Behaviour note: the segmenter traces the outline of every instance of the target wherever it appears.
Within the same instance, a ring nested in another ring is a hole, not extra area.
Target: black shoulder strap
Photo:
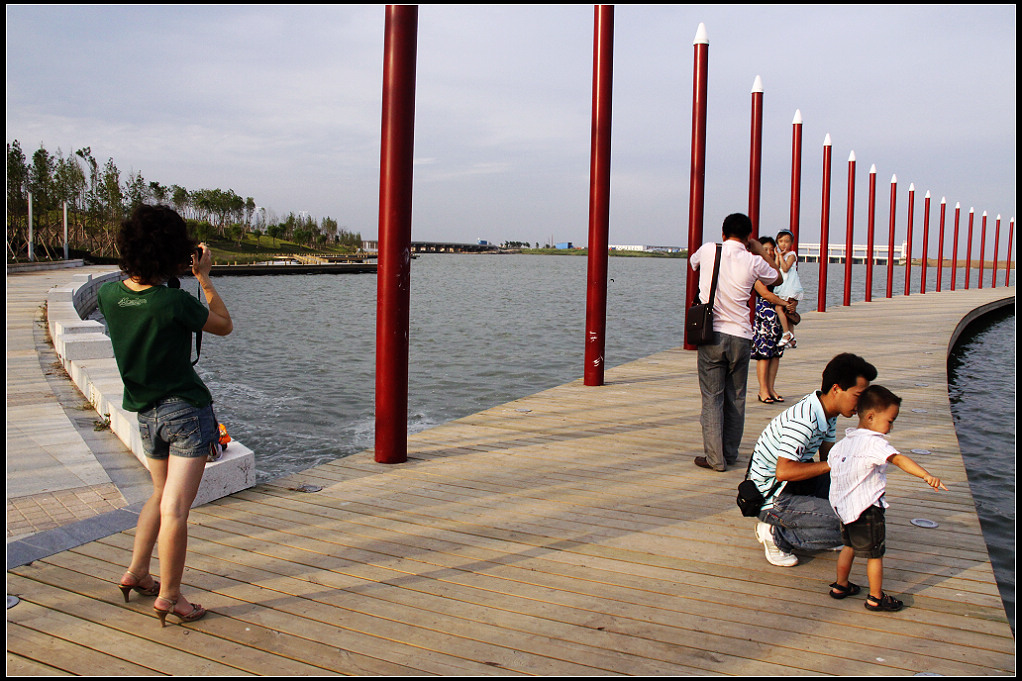
[[[716,256],[712,278],[711,286],[708,303],[712,309],[714,303],[717,286],[722,250],[722,244],[717,243],[716,246]]]

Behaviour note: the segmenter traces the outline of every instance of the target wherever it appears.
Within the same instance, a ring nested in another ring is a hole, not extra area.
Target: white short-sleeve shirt
[[[845,437],[833,447],[828,458],[831,469],[830,503],[843,523],[848,524],[855,521],[863,511],[873,505],[880,505],[883,509],[889,506],[884,498],[887,462],[891,456],[899,453],[882,433],[862,428],[848,428]]]

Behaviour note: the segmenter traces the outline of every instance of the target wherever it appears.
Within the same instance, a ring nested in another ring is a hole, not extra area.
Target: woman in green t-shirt
[[[187,545],[187,518],[203,474],[211,443],[219,436],[210,393],[191,366],[191,336],[198,331],[224,336],[234,329],[229,312],[210,281],[211,251],[188,236],[184,220],[167,206],[139,206],[123,224],[117,238],[121,269],[128,277],[123,281],[106,283],[99,291],[99,306],[105,318],[124,387],[123,408],[138,413],[140,432],[155,490],[139,514],[131,564],[119,584],[126,602],[132,590],[144,596],[157,596],[154,606],[163,626],[170,613],[185,623],[200,619],[207,612],[199,605],[190,603],[180,592]],[[164,285],[190,269],[203,291],[209,310],[188,293]],[[162,584],[151,577],[150,566],[154,546],[159,548]]]

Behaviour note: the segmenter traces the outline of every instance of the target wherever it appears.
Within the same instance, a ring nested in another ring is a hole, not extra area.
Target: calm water
[[[199,371],[217,398],[218,415],[234,436],[256,451],[259,480],[268,480],[374,447],[375,275],[311,275],[219,278],[216,283],[235,320],[235,332],[227,338],[205,337]],[[409,430],[415,432],[582,377],[587,258],[571,256],[422,255],[412,263],[409,395]],[[969,467],[970,480],[993,551],[1002,590],[1014,599],[1014,377],[1002,369],[1014,365],[1014,317],[960,347],[962,359],[955,369],[956,424]],[[686,260],[612,257],[609,263],[607,341],[607,366],[615,366],[682,344]],[[807,292],[802,311],[816,309],[818,263],[801,263],[798,272]],[[842,305],[843,265],[829,265],[828,309]],[[865,266],[854,266],[852,302],[864,300]],[[886,267],[874,268],[873,298],[883,298],[886,288]],[[904,268],[895,267],[894,294],[904,292]],[[984,425],[990,414],[998,414],[996,439]],[[935,290],[936,267],[929,267],[927,291]],[[919,267],[912,269],[913,295],[919,290]],[[950,268],[944,269],[943,288],[950,289]],[[965,268],[959,268],[957,286],[964,287]],[[990,269],[985,270],[984,284],[989,287]],[[982,432],[971,427],[984,422]]]
[[[970,485],[1007,613],[1013,629],[1015,625],[1015,458],[1015,315],[1011,312],[988,317],[973,325],[949,358],[949,395],[960,446],[966,464]]]

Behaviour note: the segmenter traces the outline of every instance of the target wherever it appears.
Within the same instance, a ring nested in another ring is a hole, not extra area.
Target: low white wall
[[[120,280],[122,276],[119,271],[100,274],[75,274],[68,285],[50,289],[47,301],[47,316],[50,334],[57,354],[69,376],[101,415],[109,418],[111,429],[145,467],[149,467],[142,448],[136,414],[122,409],[123,385],[114,358],[111,342],[102,323],[85,319],[95,311],[99,286],[107,282]],[[199,505],[253,486],[255,482],[254,453],[237,440],[232,440],[220,461],[208,463],[194,505]]]

